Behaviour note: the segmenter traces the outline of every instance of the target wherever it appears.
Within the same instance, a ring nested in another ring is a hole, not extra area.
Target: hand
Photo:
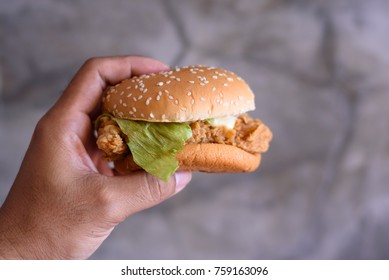
[[[114,176],[113,172],[102,158],[101,152],[97,150],[93,133],[92,121],[96,117],[102,93],[107,85],[116,83],[133,75],[162,71],[169,68],[165,65],[152,59],[139,57],[90,58],[82,67],[70,83],[62,96],[37,124],[30,144],[18,174],[7,198],[0,211],[0,258],[11,259],[19,258],[30,259],[87,259],[101,244],[116,226],[132,214],[155,205],[170,197],[182,189],[191,180],[191,172],[178,172],[166,183],[144,172],[139,172],[126,176]]]

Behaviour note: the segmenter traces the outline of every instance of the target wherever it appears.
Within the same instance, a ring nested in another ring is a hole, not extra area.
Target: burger
[[[231,72],[221,68],[202,66],[187,66],[158,73],[145,74],[127,79],[107,89],[102,98],[102,113],[95,122],[97,134],[97,145],[105,154],[105,159],[113,162],[118,173],[125,174],[138,170],[143,170],[166,181],[177,170],[184,170],[210,172],[252,172],[260,165],[261,154],[267,151],[273,135],[268,127],[259,120],[249,116],[247,112],[255,109],[254,94],[243,79]]]

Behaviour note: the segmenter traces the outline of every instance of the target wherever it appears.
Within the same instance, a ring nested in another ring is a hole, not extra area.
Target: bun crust
[[[200,171],[214,173],[239,172],[250,172],[255,170],[259,166],[261,158],[261,154],[251,154],[239,148],[230,145],[220,144],[187,144],[181,152],[176,156],[179,163],[179,170]],[[121,174],[127,174],[141,169],[133,160],[132,156],[130,155],[124,159],[115,161],[115,169]]]
[[[180,68],[176,68],[169,71],[144,75],[127,79],[108,89],[103,98],[102,105],[103,111],[108,112],[118,118],[156,122],[180,122],[193,121],[239,114],[255,109],[254,96],[246,82],[232,72],[219,68],[200,66],[187,66]]]

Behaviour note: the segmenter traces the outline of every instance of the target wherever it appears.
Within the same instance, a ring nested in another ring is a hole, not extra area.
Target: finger
[[[65,112],[75,111],[90,114],[98,104],[104,89],[109,85],[115,84],[133,75],[139,75],[147,73],[162,71],[168,69],[168,66],[154,59],[136,56],[123,56],[121,57],[112,57],[92,58],[85,62],[68,86],[61,98],[55,106],[62,108]]]
[[[103,91],[107,86],[118,82],[133,75],[140,75],[145,73],[156,72],[166,70],[168,66],[156,60],[149,58],[134,56],[125,56],[121,57],[106,57],[89,59],[80,69],[68,86],[64,93],[51,110],[46,115],[46,119],[50,119],[53,127],[56,126],[63,130],[75,132],[85,145],[93,129],[91,125],[91,113],[99,105]]]
[[[105,192],[109,194],[110,200],[115,206],[109,208],[115,210],[111,214],[112,218],[117,222],[121,222],[130,215],[158,204],[182,190],[189,182],[192,176],[191,172],[178,172],[173,175],[167,183],[143,171],[127,176],[123,176],[107,177],[106,180]]]

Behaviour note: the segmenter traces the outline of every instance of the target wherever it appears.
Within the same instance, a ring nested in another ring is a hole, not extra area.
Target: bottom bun
[[[222,144],[213,144],[210,143],[206,144],[189,144],[185,145],[183,150],[176,156],[179,163],[179,170],[198,171],[214,173],[239,172],[251,172],[258,168],[261,158],[261,154],[252,154],[234,146]],[[130,172],[142,169],[133,160],[132,156],[130,155],[125,158],[114,162],[115,168],[119,173],[124,174],[130,173]]]

